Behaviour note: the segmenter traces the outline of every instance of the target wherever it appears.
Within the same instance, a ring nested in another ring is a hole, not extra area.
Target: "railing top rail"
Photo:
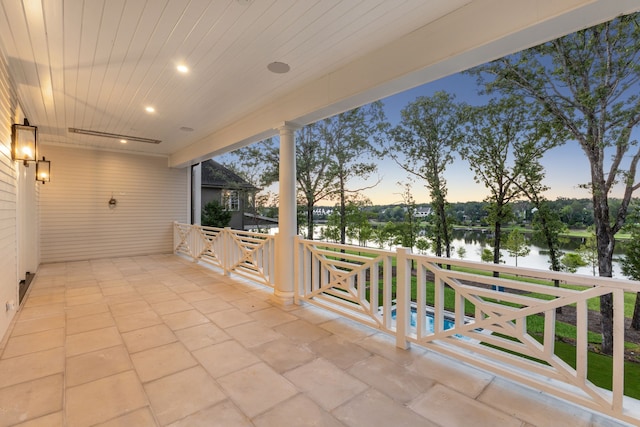
[[[440,257],[417,254],[408,254],[409,259],[421,260],[436,265],[438,264],[454,266],[489,272],[496,272],[524,277],[538,278],[549,280],[557,280],[571,284],[588,287],[599,286],[604,286],[612,288],[621,289],[632,292],[640,292],[640,282],[626,279],[622,279],[552,271],[532,268],[509,266],[505,265]]]
[[[640,292],[640,281],[578,274],[522,267],[509,266],[505,265],[433,256],[411,253],[407,253],[407,258],[431,264],[435,269],[439,269],[438,265],[448,265],[487,272],[498,272],[504,274],[548,280],[558,280],[573,285],[589,287],[602,286],[613,289],[621,289],[628,292]],[[396,256],[397,252],[388,250],[359,246],[304,239],[298,236],[300,242],[338,250],[355,251],[361,254],[370,254],[376,256]]]

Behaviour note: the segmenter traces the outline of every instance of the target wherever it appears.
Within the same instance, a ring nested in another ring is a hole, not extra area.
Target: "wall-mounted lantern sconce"
[[[15,160],[23,161],[25,166],[28,166],[28,162],[32,161],[36,161],[37,153],[37,126],[30,126],[28,121],[25,117],[23,125],[17,124],[12,124],[12,159]]]
[[[46,160],[44,156],[41,160],[36,161],[36,181],[39,181],[43,183],[50,182],[50,174],[51,162]]]

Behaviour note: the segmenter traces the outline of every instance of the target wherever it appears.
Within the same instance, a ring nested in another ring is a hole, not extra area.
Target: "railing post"
[[[396,298],[396,345],[398,348],[409,349],[409,343],[407,336],[410,324],[410,319],[411,311],[410,307],[411,287],[411,263],[407,255],[410,253],[410,249],[401,247],[396,249],[397,259],[396,257],[397,265]]]
[[[233,244],[232,231],[230,227],[225,227],[222,232],[223,234],[222,238],[223,246],[221,261],[223,268],[224,273],[227,277],[231,275],[232,256]]]

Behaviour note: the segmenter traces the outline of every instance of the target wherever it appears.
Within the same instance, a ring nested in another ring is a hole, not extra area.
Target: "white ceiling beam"
[[[169,162],[171,167],[180,167],[201,161],[277,134],[276,124],[288,121],[306,124],[438,79],[474,66],[625,14],[640,11],[640,2],[636,0],[477,0],[458,10],[336,70],[302,86],[268,105],[254,111],[243,118],[171,155]]]

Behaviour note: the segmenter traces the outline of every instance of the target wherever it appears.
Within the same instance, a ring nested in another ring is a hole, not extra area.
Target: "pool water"
[[[432,313],[428,312],[426,314],[426,332],[430,333],[434,331],[434,318]],[[416,327],[417,321],[417,311],[415,307],[411,307],[411,312],[410,323],[411,327]],[[446,330],[454,328],[455,324],[454,322],[445,318],[444,321],[444,330]],[[396,318],[396,309],[393,309],[391,313],[392,319],[395,320]]]

